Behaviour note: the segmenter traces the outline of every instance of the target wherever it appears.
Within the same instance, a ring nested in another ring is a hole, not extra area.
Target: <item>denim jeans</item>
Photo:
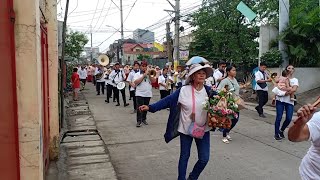
[[[282,124],[281,131],[283,131],[287,128],[290,123],[292,119],[294,108],[295,107],[291,104],[290,104],[283,102],[277,100],[276,103],[276,112],[275,129],[275,135],[278,136],[279,134],[279,130],[283,114],[284,110],[286,111],[286,117],[284,123]]]
[[[238,118],[232,119],[232,121],[231,128],[229,129],[223,129],[223,137],[226,137],[229,132],[234,128],[237,123],[239,119],[239,115],[241,114],[237,113],[238,114]]]
[[[189,178],[193,180],[197,180],[201,172],[203,171],[209,160],[210,152],[210,133],[208,132],[207,131],[202,139],[197,139],[192,137],[188,135],[180,134],[180,156],[178,168],[178,180],[186,180],[186,173],[188,162],[190,155],[190,151],[193,140],[194,138],[196,143],[198,154],[198,160],[189,176]]]

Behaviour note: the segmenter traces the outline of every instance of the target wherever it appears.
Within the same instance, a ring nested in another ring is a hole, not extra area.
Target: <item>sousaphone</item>
[[[98,61],[100,65],[105,66],[107,66],[110,62],[108,56],[103,54],[104,55],[100,55],[98,58]]]

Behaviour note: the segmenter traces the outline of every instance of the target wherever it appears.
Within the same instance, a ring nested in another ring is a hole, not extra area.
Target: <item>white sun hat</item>
[[[206,73],[206,78],[210,77],[210,75],[211,77],[213,73],[213,69],[209,66],[211,65],[205,64],[206,65],[197,64],[193,64],[192,66],[191,64],[191,68],[190,66],[189,72],[186,78],[186,82],[184,83],[189,84],[191,79],[192,74],[193,74],[198,71],[200,70],[204,70]]]

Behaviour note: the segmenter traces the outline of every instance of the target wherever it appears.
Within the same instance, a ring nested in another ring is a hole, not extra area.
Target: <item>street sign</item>
[[[246,4],[241,1],[238,5],[237,8],[237,10],[241,12],[244,16],[246,16],[249,20],[250,21],[254,20],[257,15],[255,15],[257,14],[253,12]]]

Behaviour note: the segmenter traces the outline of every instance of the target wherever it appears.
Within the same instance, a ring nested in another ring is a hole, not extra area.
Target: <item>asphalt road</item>
[[[169,111],[165,110],[152,114],[148,113],[148,119],[149,125],[136,128],[136,115],[132,113],[132,101],[129,106],[124,108],[121,100],[121,107],[116,107],[115,103],[105,104],[105,96],[96,96],[93,86],[90,83],[84,93],[89,103],[90,110],[92,111],[98,130],[110,153],[111,159],[119,179],[124,180],[172,180],[177,179],[177,169],[180,149],[179,138],[177,138],[168,144],[166,144],[163,138]],[[211,154],[210,161],[201,175],[199,179],[204,180],[275,180],[296,180],[300,179],[298,168],[300,163],[310,144],[309,142],[297,143],[293,143],[286,140],[279,142],[273,140],[273,123],[274,116],[269,115],[267,120],[261,120],[254,111],[244,110],[241,113],[239,122],[231,133],[233,140],[230,144],[224,144],[221,140],[222,134],[218,132],[211,133]],[[189,161],[188,172],[190,172],[197,159],[197,154],[195,142],[192,147],[192,153]],[[154,89],[154,97],[152,101],[159,99],[159,91]]]

